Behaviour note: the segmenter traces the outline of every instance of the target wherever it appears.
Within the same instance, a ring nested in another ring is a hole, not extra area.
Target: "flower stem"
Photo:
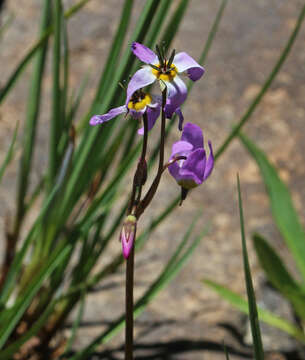
[[[164,170],[164,159],[165,137],[165,133],[166,117],[164,109],[166,104],[167,92],[167,88],[166,86],[162,93],[162,97],[161,120],[161,128],[160,143],[159,158],[159,162],[157,174],[150,188],[143,199],[137,207],[135,215],[138,219],[150,203],[154,196],[158,187],[162,174]]]
[[[133,312],[133,297],[134,275],[134,246],[133,246],[130,254],[127,260],[126,265],[126,282],[125,299],[126,299],[125,306],[126,316],[125,337],[125,360],[133,360],[133,329],[134,325]]]
[[[133,360],[133,331],[134,325],[133,310],[133,306],[134,298],[133,300],[134,277],[134,246],[133,246],[131,250],[130,254],[126,262],[126,277],[125,300],[126,323],[125,330],[125,360]],[[146,179],[146,161],[145,159],[147,150],[148,132],[148,120],[146,111],[143,115],[144,135],[143,139],[142,152],[134,178],[131,198],[128,210],[128,215],[132,213],[139,203],[141,198],[142,187]],[[136,240],[136,233],[134,236],[134,244]],[[138,190],[137,199],[136,196],[136,191]]]

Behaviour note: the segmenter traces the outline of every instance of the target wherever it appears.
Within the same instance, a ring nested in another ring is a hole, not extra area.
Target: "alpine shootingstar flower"
[[[157,55],[152,50],[141,44],[133,41],[131,48],[135,56],[136,56],[143,62],[147,64],[135,73],[128,84],[126,105],[128,103],[134,93],[139,89],[154,83],[156,80],[163,81],[167,87],[168,95],[165,108],[165,113],[167,118],[171,118],[175,112],[179,117],[179,129],[182,130],[183,116],[180,109],[181,104],[184,102],[187,96],[187,88],[185,84],[178,74],[185,72],[192,81],[197,81],[204,73],[204,68],[198,64],[195,60],[186,53],[182,52],[175,54],[175,49],[167,60],[162,50],[157,45]]]
[[[173,144],[172,149],[172,153],[169,162],[171,162],[168,168],[170,173],[182,188],[182,201],[186,197],[187,191],[199,185],[209,177],[214,167],[214,157],[211,143],[209,140],[208,145],[210,150],[210,154],[208,160],[204,147],[204,142],[201,128],[195,124],[187,123],[183,129],[181,140]],[[179,156],[186,156],[185,160],[173,161]]]
[[[137,119],[141,118],[146,110],[147,114],[148,126],[148,130],[151,130],[160,114],[160,101],[159,97],[151,96],[141,90],[143,89],[137,89],[128,100],[125,105],[121,106],[111,109],[108,113],[101,115],[94,115],[90,120],[90,125],[94,126],[108,121],[119,115],[124,114],[130,114],[133,118]],[[143,135],[144,129],[142,128],[138,130],[139,134]]]

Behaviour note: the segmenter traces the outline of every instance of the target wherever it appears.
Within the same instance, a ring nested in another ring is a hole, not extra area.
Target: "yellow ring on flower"
[[[143,110],[145,107],[146,106],[150,104],[152,100],[151,96],[148,94],[146,94],[144,98],[139,101],[135,103],[133,101],[129,101],[128,105],[128,109],[132,109],[138,111]]]
[[[176,75],[177,75],[178,71],[175,65],[173,63],[171,66],[171,71],[167,74],[162,73],[162,71],[157,70],[153,68],[152,67],[152,72],[154,76],[156,76],[159,80],[168,81],[172,81]],[[160,68],[160,64],[155,64],[156,67]]]

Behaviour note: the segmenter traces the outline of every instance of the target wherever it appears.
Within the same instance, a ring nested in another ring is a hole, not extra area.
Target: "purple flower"
[[[111,109],[108,113],[101,115],[94,115],[90,120],[90,125],[94,126],[108,121],[119,115],[124,114],[130,114],[133,118],[138,119],[147,111],[148,125],[148,130],[151,130],[160,114],[160,101],[159,97],[154,96],[152,97],[140,89],[135,91],[126,103],[125,105]],[[139,134],[143,135],[144,131],[144,127],[138,130]]]
[[[194,59],[184,52],[179,53],[175,55],[175,51],[173,51],[169,59],[166,59],[161,50],[157,47],[158,56],[152,50],[141,44],[134,41],[131,47],[134,54],[142,61],[148,65],[137,71],[130,80],[127,90],[127,98],[126,103],[128,103],[134,92],[141,88],[142,88],[151,84],[157,80],[161,80],[167,85],[168,97],[166,104],[165,111],[167,117],[170,119],[175,111],[180,118],[179,127],[182,130],[183,117],[179,106],[185,101],[187,94],[187,90],[186,86],[178,74],[186,72],[186,73],[191,80],[195,81],[201,78],[204,73],[204,68],[197,63]]]
[[[134,244],[136,233],[136,228],[137,220],[135,216],[133,215],[128,215],[125,219],[121,232],[120,236],[120,240],[122,244],[122,250],[124,258],[127,259],[129,256],[131,251]]]
[[[204,148],[204,142],[202,132],[199,126],[188,122],[183,129],[181,140],[173,144],[172,149],[172,154],[170,158],[171,164],[168,168],[170,173],[182,188],[188,190],[193,188],[199,185],[208,178],[212,171],[214,164],[214,160],[212,146],[210,141],[208,142],[210,153],[208,160]],[[183,156],[187,158],[184,160],[172,161],[179,156]]]

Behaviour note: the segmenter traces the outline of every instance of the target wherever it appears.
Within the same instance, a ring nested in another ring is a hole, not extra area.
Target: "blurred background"
[[[191,261],[165,291],[161,293],[136,322],[136,348],[139,359],[224,359],[223,342],[232,350],[232,359],[244,359],[250,357],[245,342],[249,341],[247,319],[201,283],[201,279],[206,277],[225,284],[241,294],[245,293],[236,187],[236,172],[240,174],[243,196],[246,230],[248,237],[255,231],[267,236],[287,261],[289,267],[290,259],[271,217],[268,200],[257,167],[238,140],[234,140],[217,164],[212,175],[205,184],[191,192],[181,208],[177,209],[156,231],[136,260],[136,296],[142,293],[168,258],[198,210],[202,210],[200,225],[210,223],[210,230],[197,249]],[[206,72],[203,78],[195,84],[184,110],[185,120],[196,123],[202,127],[206,140],[210,139],[216,150],[246,110],[275,64],[294,26],[303,1],[299,0],[229,0],[217,34],[205,65]],[[305,139],[304,127],[305,111],[305,28],[303,27],[285,64],[244,130],[247,135],[265,151],[290,189],[297,209],[304,224],[305,183]],[[79,116],[84,112],[94,94],[101,68],[105,61],[123,4],[122,0],[92,0],[68,22],[71,64],[71,86],[77,89],[84,74],[89,73],[89,84],[82,100]],[[1,40],[0,63],[0,85],[4,84],[9,75],[36,39],[41,7],[40,0],[6,0],[0,14],[2,20],[13,15],[12,24]],[[124,275],[122,271],[108,279],[108,283],[87,297],[84,320],[77,338],[77,347],[81,348],[100,332],[115,314],[120,314],[124,305]],[[198,58],[220,4],[219,0],[192,0],[172,46],[178,51],[184,51]],[[4,157],[17,121],[22,129],[29,86],[30,66],[0,109],[0,161]],[[269,289],[249,241],[249,253],[258,301],[264,306],[289,318],[293,315],[284,301]],[[5,217],[14,212],[14,205],[19,152],[2,181],[0,192],[0,251],[3,252]],[[37,184],[40,175],[47,165],[50,104],[45,99],[42,106],[37,149],[35,153],[33,184]],[[180,191],[174,180],[167,174],[163,179],[160,189],[145,217],[156,215]],[[265,350],[281,350],[293,357],[295,342],[276,330],[263,327]],[[121,333],[106,347],[102,348],[105,358],[120,359],[118,350],[124,341]],[[51,73],[49,64],[43,87],[45,95],[51,92]],[[179,139],[177,132],[173,132],[167,143],[167,155],[170,155],[171,144]],[[141,11],[143,0],[138,0],[134,9],[135,14],[131,28],[135,26],[136,15]],[[121,245],[112,240],[113,253]],[[64,1],[65,7],[73,5],[74,1]],[[152,133],[150,146],[157,135]]]

